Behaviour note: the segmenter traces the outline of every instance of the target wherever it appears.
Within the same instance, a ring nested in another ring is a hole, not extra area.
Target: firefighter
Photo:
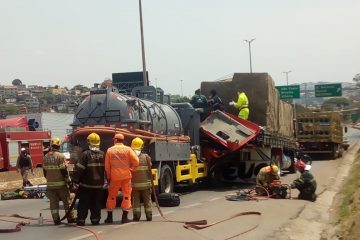
[[[76,164],[73,179],[73,183],[79,184],[79,188],[77,194],[79,201],[77,208],[77,225],[84,226],[86,218],[87,218],[88,210],[90,210],[90,218],[92,225],[99,225],[101,214],[102,192],[102,188],[104,184],[105,171],[104,162],[104,153],[99,149],[100,143],[100,137],[97,133],[92,133],[87,136],[88,149],[83,152],[80,159]]]
[[[268,188],[270,183],[274,181],[274,180],[278,180],[280,179],[279,174],[279,168],[275,165],[269,165],[271,166],[266,166],[260,169],[259,173],[257,175],[256,180],[256,184],[261,186],[265,188]]]
[[[105,157],[105,168],[107,179],[109,184],[108,191],[108,196],[106,206],[108,213],[105,223],[113,223],[113,217],[112,212],[116,205],[116,200],[120,187],[122,192],[123,197],[121,207],[123,211],[121,223],[126,223],[130,221],[127,216],[131,208],[131,194],[132,188],[131,184],[132,172],[134,172],[139,164],[139,159],[136,155],[134,151],[129,147],[124,145],[124,136],[121,134],[116,134],[114,138],[115,145],[107,150]]]
[[[312,201],[316,201],[317,196],[316,196],[315,192],[317,187],[317,183],[310,171],[309,171],[311,166],[310,165],[306,165],[303,161],[297,161],[295,165],[296,169],[301,173],[301,175],[298,179],[294,180],[292,184],[291,183],[291,188],[297,188],[299,191],[298,199],[300,199]]]
[[[51,141],[51,149],[45,156],[43,164],[43,169],[44,175],[47,181],[47,190],[46,194],[50,202],[50,208],[53,220],[55,225],[60,225],[59,206],[60,199],[63,203],[65,211],[68,212],[70,203],[70,193],[69,189],[71,181],[68,172],[66,165],[65,156],[59,152],[61,141],[59,138],[53,138]],[[71,210],[68,215],[67,219],[69,223],[75,223],[76,221],[73,210]]]
[[[218,110],[222,110],[223,108],[223,103],[221,99],[217,94],[216,90],[214,89],[213,88],[210,92],[210,97],[208,101],[208,102],[212,109],[212,111]]]
[[[237,102],[232,101],[228,104],[231,106],[233,106],[239,109],[239,112],[238,117],[243,119],[247,120],[249,115],[249,110],[248,106],[249,102],[247,97],[245,93],[243,92],[239,92],[238,90],[237,95],[238,93],[238,98]]]
[[[132,183],[133,213],[133,221],[139,221],[141,217],[141,210],[140,199],[142,199],[144,204],[146,218],[147,222],[152,220],[152,211],[151,188],[151,180],[152,176],[149,167],[151,168],[151,160],[150,156],[146,154],[141,152],[144,143],[143,140],[137,137],[132,140],[131,147],[139,158],[139,165],[136,171],[133,174]]]
[[[25,148],[21,148],[21,151],[19,156],[17,159],[16,168],[18,173],[19,172],[20,172],[23,180],[23,187],[28,186],[32,186],[32,185],[28,179],[29,173],[30,170],[32,174],[34,174],[33,167],[32,159],[31,158],[28,154]]]

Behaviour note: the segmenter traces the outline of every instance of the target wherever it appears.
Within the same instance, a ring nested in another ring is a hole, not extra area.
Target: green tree
[[[184,98],[184,96],[176,95],[172,95],[171,98],[171,103],[183,103],[190,102],[190,99],[189,98],[185,96]]]
[[[14,115],[19,113],[19,111],[18,107],[14,104],[3,104],[1,105],[0,106],[0,111],[1,115],[5,116],[10,115]]]
[[[56,99],[54,95],[49,91],[45,91],[43,97],[46,101],[48,103],[46,104],[51,104],[56,102]]]
[[[335,98],[331,98],[324,101],[321,107],[321,109],[326,111],[330,111],[334,110],[335,107],[339,108],[351,106],[352,104],[352,103],[349,99],[342,97],[337,97]]]

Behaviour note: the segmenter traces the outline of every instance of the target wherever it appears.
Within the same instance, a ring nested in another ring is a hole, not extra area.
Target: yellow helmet
[[[59,148],[62,142],[60,138],[54,137],[56,138],[52,138],[51,141],[51,145],[58,146]]]
[[[279,170],[278,166],[275,165],[271,165],[271,169],[273,174],[278,174]]]
[[[99,147],[100,145],[100,137],[99,135],[95,133],[92,133],[88,135],[87,140],[88,145]]]
[[[141,150],[143,146],[144,143],[142,139],[138,137],[137,137],[133,139],[131,144],[131,148],[134,150]]]

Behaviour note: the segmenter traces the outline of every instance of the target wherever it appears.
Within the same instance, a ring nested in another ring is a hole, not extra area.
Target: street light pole
[[[248,43],[249,47],[249,52],[250,66],[250,73],[252,73],[252,66],[251,51],[251,43],[256,39],[255,38],[248,40],[243,40]]]
[[[148,84],[147,76],[146,71],[145,52],[144,41],[143,24],[142,11],[142,7],[141,0],[139,0],[139,10],[140,20],[141,38],[142,56],[143,74],[144,87],[145,86],[149,85]]]
[[[289,71],[281,72],[285,74],[286,74],[286,85],[288,85],[288,74],[293,71],[290,70]]]
[[[180,80],[181,84],[181,97],[183,97],[183,90],[182,86],[183,80]]]

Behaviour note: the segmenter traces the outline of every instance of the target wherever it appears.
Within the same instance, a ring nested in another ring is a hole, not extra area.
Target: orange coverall
[[[132,172],[136,171],[136,169],[139,164],[139,159],[131,148],[121,143],[116,143],[115,145],[107,150],[105,158],[105,169],[107,176],[109,182],[108,195],[106,206],[108,211],[112,211],[116,205],[116,199],[119,189],[121,189],[123,195],[123,199],[121,204],[121,208],[125,211],[129,211],[131,208],[131,194],[132,188],[131,184]]]

